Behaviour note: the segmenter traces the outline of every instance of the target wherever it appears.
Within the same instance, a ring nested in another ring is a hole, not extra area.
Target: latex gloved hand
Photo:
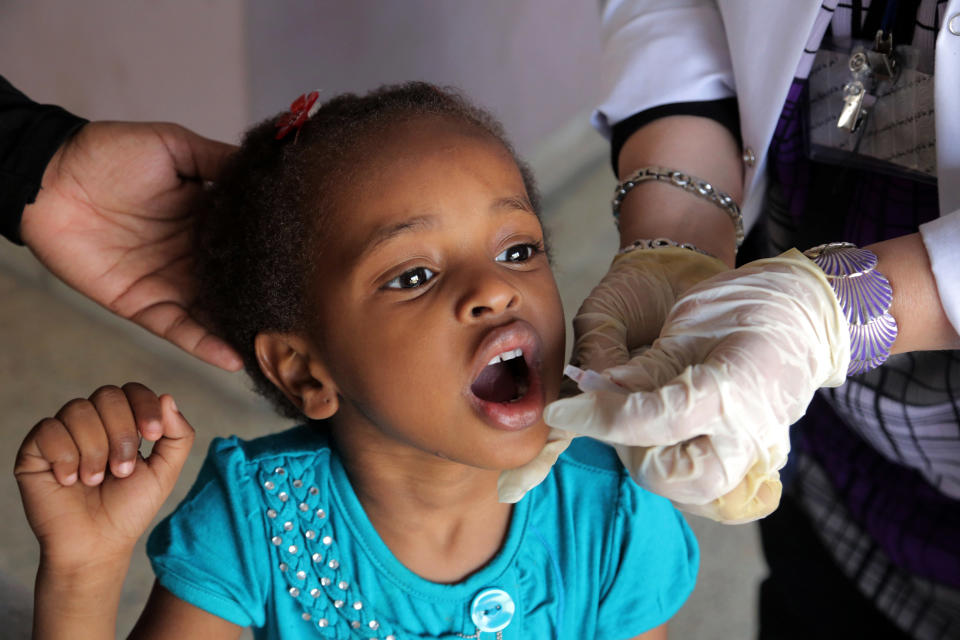
[[[803,414],[817,387],[840,385],[844,380],[850,356],[848,326],[835,296],[821,270],[795,249],[778,257],[755,262],[713,277],[690,289],[673,307],[654,346],[624,364],[605,370],[602,375],[617,386],[602,390],[594,375],[580,385],[594,390],[549,404],[544,415],[549,425],[612,443],[637,483],[672,500],[681,509],[728,523],[745,522],[770,513],[780,501],[779,473],[789,450],[788,427]]]
[[[573,322],[576,339],[571,362],[599,371],[628,361],[633,351],[647,347],[655,340],[668,313],[682,293],[693,285],[728,269],[722,261],[688,249],[665,247],[649,250],[633,250],[616,256],[607,273],[582,304]],[[532,461],[522,467],[502,473],[498,485],[500,502],[517,502],[528,491],[542,481],[575,434],[563,429],[552,429],[545,449]],[[577,385],[565,384],[561,389],[561,397],[578,394]]]
[[[659,335],[665,319],[679,297],[691,286],[729,269],[721,260],[686,249],[666,247],[650,250],[634,250],[616,256],[607,273],[584,301],[573,321],[576,339],[571,360],[573,364],[597,371],[627,362],[637,349],[649,347]]]

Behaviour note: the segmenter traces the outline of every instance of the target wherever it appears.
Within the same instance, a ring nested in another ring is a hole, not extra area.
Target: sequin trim
[[[398,631],[372,611],[343,563],[333,530],[327,496],[316,481],[314,468],[297,464],[296,460],[287,460],[278,465],[274,461],[261,467],[258,479],[262,492],[268,547],[274,558],[273,564],[289,595],[296,600],[301,609],[301,624],[309,625],[322,638],[355,638],[373,640],[401,640]],[[439,635],[438,640],[452,640],[473,637],[451,632]]]
[[[259,481],[262,491],[269,546],[274,557],[273,563],[290,596],[296,600],[302,610],[302,623],[311,625],[320,637],[339,638],[347,636],[385,640],[398,638],[397,634],[366,605],[366,601],[347,573],[349,568],[343,566],[337,543],[331,526],[329,506],[324,491],[317,486],[312,468],[299,468],[294,460],[278,464],[274,461],[261,467]]]

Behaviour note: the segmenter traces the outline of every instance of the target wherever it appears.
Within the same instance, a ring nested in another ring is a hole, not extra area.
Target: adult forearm
[[[96,566],[79,569],[64,569],[52,566],[42,560],[37,576],[34,600],[34,640],[103,640],[115,638],[117,613],[123,584],[129,565],[129,555]]]
[[[710,182],[714,187],[728,194],[741,205],[743,175],[738,143],[728,129],[712,119],[693,116],[669,116],[655,120],[639,129],[624,144],[619,156],[619,179],[624,179],[637,169],[646,166],[656,166],[679,170]],[[635,186],[621,204],[620,223],[621,247],[639,238],[667,237],[678,242],[692,243],[733,266],[735,254],[735,240],[734,225],[724,211],[712,203],[665,183],[647,182]]]
[[[898,334],[890,352],[897,353],[920,350],[951,349],[960,348],[960,337],[949,321],[942,307],[927,253],[919,232],[868,246],[878,257],[877,270],[889,280],[893,293],[893,300],[890,311],[898,325]]]

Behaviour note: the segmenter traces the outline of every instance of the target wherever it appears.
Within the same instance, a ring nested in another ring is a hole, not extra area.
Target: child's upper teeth
[[[512,350],[506,351],[494,357],[488,362],[488,366],[514,359],[520,357],[522,357],[523,353],[522,349],[518,348]]]

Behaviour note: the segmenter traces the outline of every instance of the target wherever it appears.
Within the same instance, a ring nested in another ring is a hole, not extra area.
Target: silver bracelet
[[[621,204],[628,193],[638,184],[650,181],[658,181],[672,185],[706,200],[721,208],[730,218],[735,227],[736,249],[741,246],[744,239],[743,220],[739,205],[727,194],[714,188],[709,182],[672,169],[651,166],[641,168],[637,170],[617,185],[612,202],[612,213],[619,227],[619,217]]]
[[[716,257],[690,243],[681,243],[665,238],[657,238],[655,239],[638,239],[618,251],[616,255],[621,255],[635,250],[652,249],[656,249],[668,247],[678,248],[693,251],[709,257]]]
[[[847,375],[856,375],[880,366],[889,356],[891,347],[897,336],[898,328],[895,320],[889,311],[892,301],[892,289],[888,280],[875,270],[878,260],[874,253],[844,241],[816,246],[803,253],[822,269],[835,293],[849,325],[851,354]]]

